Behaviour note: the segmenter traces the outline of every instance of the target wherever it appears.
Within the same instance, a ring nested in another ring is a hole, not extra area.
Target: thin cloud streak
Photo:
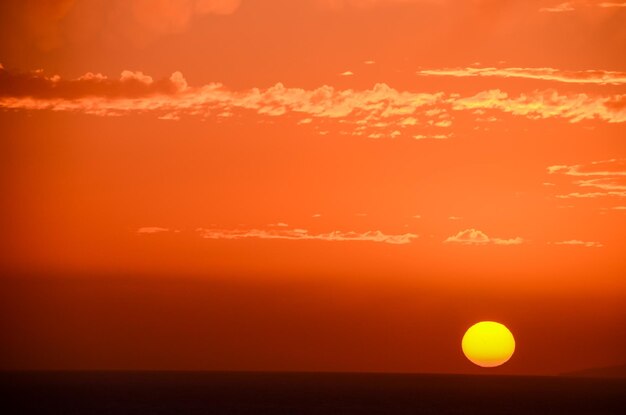
[[[575,9],[570,2],[564,2],[566,3],[561,3],[554,6],[548,7],[544,7],[539,9],[540,12],[549,12],[556,13],[574,11]]]
[[[575,179],[570,183],[578,187],[580,191],[571,192],[555,196],[560,199],[568,199],[573,198],[584,199],[604,197],[626,197],[626,159],[608,159],[610,160],[594,161],[587,164],[565,165],[554,165],[547,168],[548,173],[552,175],[561,175]],[[590,189],[594,191],[587,191]]]
[[[171,231],[169,228],[157,227],[142,227],[135,231],[139,234],[153,234],[170,232]]]
[[[463,68],[421,70],[416,73],[422,76],[476,77],[487,77],[518,78],[561,82],[566,83],[610,85],[622,85],[626,84],[626,72],[599,70],[573,71],[567,71],[551,68],[502,68],[488,67],[484,68],[468,67]]]
[[[553,174],[557,173],[577,177],[599,177],[626,176],[626,159],[608,159],[610,160],[592,161],[586,165],[582,164],[572,165],[555,165],[547,167],[548,173]]]
[[[555,245],[570,245],[575,246],[590,247],[594,247],[598,248],[603,246],[604,245],[598,242],[588,242],[577,240],[567,240],[565,241],[561,241],[552,243]]]
[[[222,239],[229,240],[252,239],[287,240],[294,240],[299,241],[308,240],[331,241],[363,241],[383,243],[398,245],[403,244],[407,244],[420,236],[412,233],[389,235],[377,230],[377,231],[356,232],[352,231],[345,232],[339,231],[333,231],[328,233],[314,234],[305,229],[284,229],[278,230],[248,229],[242,230],[212,229],[198,228],[197,231],[203,239]]]
[[[597,6],[604,8],[626,8],[626,2],[619,3],[613,2],[605,2],[601,3]]]
[[[601,2],[601,3],[586,1],[577,1],[573,2],[565,2],[557,4],[553,6],[539,8],[539,12],[559,13],[566,12],[571,12],[576,11],[583,8],[595,7],[604,8],[621,8],[626,7],[626,3],[622,2]]]

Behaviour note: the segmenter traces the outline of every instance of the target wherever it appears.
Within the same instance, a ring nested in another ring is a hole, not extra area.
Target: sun
[[[475,324],[468,329],[462,339],[462,348],[463,352],[468,359],[475,364],[482,367],[494,367],[502,365],[510,359],[514,352],[515,348],[515,340],[510,330],[502,324],[491,321],[484,321]]]

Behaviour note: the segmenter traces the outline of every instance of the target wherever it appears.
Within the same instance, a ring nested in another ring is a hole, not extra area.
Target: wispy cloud
[[[601,177],[626,176],[626,159],[615,159],[595,161],[586,164],[566,165],[557,165],[549,166],[547,169],[550,174],[555,174],[555,173],[578,177]]]
[[[285,240],[308,240],[331,241],[360,241],[384,243],[398,245],[407,244],[420,236],[412,233],[396,234],[386,234],[379,230],[362,232],[348,231],[334,231],[326,233],[312,233],[306,229],[296,228],[288,228],[290,225],[280,222],[273,224],[269,224],[266,229],[252,228],[224,229],[226,228],[196,228],[196,234],[205,239],[218,239],[229,240],[252,239]],[[174,232],[178,233],[181,231],[163,227],[142,227],[137,229],[136,233],[149,235]],[[319,217],[322,215],[317,214],[312,217]]]
[[[604,246],[601,243],[597,242],[588,242],[577,240],[568,240],[564,241],[555,242],[552,244],[559,245],[569,245],[587,247],[600,247]]]
[[[169,232],[172,230],[168,228],[158,227],[142,227],[135,231],[139,234],[155,234],[160,233]]]
[[[327,233],[311,233],[305,229],[273,229],[269,230],[259,229],[239,229],[235,230],[223,229],[212,229],[198,228],[197,231],[203,239],[224,239],[228,240],[249,239],[292,240],[346,241],[365,241],[392,244],[408,244],[414,239],[418,238],[418,235],[410,233],[391,235],[378,231],[355,232],[351,231],[346,232],[340,231],[335,231]]]
[[[572,178],[570,185],[575,186],[580,190],[556,195],[557,198],[564,199],[575,198],[584,199],[604,197],[610,196],[615,197],[626,197],[626,159],[608,159],[610,160],[594,161],[586,164],[568,165],[554,165],[547,168],[548,173],[552,175],[560,175]]]
[[[506,239],[502,238],[495,238],[487,236],[484,232],[471,228],[459,232],[455,235],[449,237],[443,242],[448,243],[456,243],[470,245],[483,245],[487,244],[506,245],[519,245],[525,241],[520,237]]]
[[[626,2],[601,2],[603,3],[599,3],[598,6],[604,8],[626,8]]]
[[[574,11],[575,9],[572,4],[571,2],[565,2],[549,7],[544,7],[539,9],[540,12],[549,12],[558,13],[563,12]]]
[[[626,72],[600,70],[568,71],[551,68],[521,68],[515,67],[503,68],[485,67],[487,68],[468,67],[463,68],[421,70],[417,72],[418,75],[427,76],[475,77],[488,77],[519,78],[569,83],[588,84],[611,85],[621,85],[626,84]]]
[[[609,191],[607,192],[572,192],[567,194],[557,195],[556,197],[560,199],[580,198],[583,199],[596,198],[609,196],[622,197],[626,197],[626,191]]]
[[[553,6],[539,8],[539,12],[549,12],[553,13],[570,12],[585,8],[593,7],[606,8],[619,8],[626,7],[626,2],[601,2],[585,0],[580,0],[574,1],[560,3]]]

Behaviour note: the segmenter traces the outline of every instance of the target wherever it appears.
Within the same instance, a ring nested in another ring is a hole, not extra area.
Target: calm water
[[[27,372],[0,374],[0,384],[3,394],[0,412],[6,414],[309,414],[626,414],[626,380],[546,377],[366,374],[291,374],[285,373],[109,372],[61,373]]]

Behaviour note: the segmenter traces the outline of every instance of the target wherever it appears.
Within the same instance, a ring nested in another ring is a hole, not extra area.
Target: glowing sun
[[[502,365],[510,359],[514,352],[515,348],[515,341],[513,336],[509,329],[500,323],[489,321],[484,321],[475,324],[468,329],[462,339],[462,348],[463,352],[468,359],[475,364],[482,367],[494,367]]]

